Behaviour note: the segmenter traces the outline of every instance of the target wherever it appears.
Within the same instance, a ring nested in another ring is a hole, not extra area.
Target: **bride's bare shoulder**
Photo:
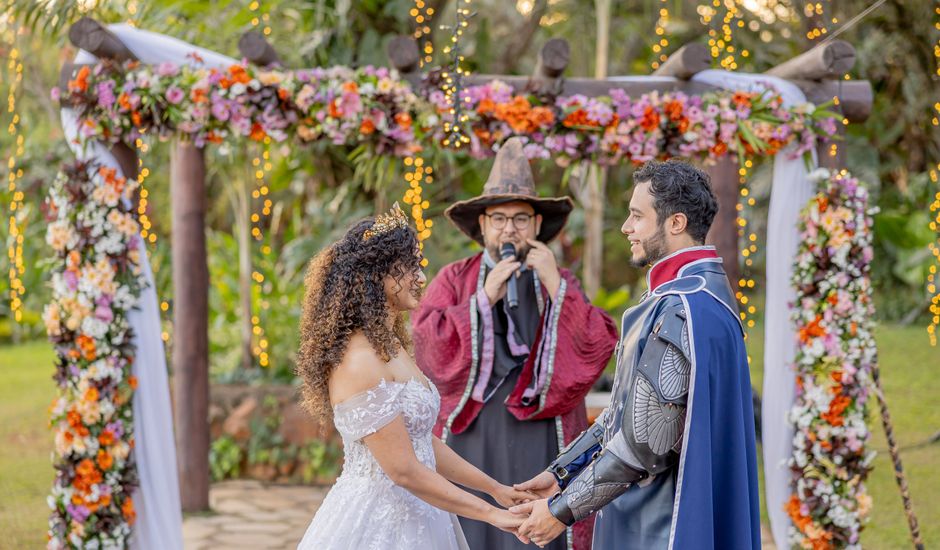
[[[386,364],[363,335],[358,332],[351,336],[342,360],[334,370],[330,377],[329,383],[330,399],[333,404],[339,403],[352,396],[377,386],[383,378],[390,381],[391,377],[388,372]]]

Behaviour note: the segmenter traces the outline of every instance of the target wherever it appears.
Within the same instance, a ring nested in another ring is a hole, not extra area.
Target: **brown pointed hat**
[[[482,245],[483,239],[478,217],[490,206],[519,201],[526,202],[532,205],[536,213],[542,215],[542,224],[537,239],[546,243],[555,238],[565,224],[569,214],[573,208],[573,202],[569,197],[541,198],[536,193],[534,179],[529,162],[523,151],[523,138],[514,137],[507,140],[498,151],[492,168],[481,195],[475,198],[455,203],[445,211],[445,216],[463,232]]]

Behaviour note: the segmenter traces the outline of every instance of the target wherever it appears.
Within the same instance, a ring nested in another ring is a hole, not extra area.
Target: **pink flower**
[[[175,85],[168,88],[166,92],[166,97],[167,101],[174,105],[178,104],[182,101],[185,96],[185,92]]]

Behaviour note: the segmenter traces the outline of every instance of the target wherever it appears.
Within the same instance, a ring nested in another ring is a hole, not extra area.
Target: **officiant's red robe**
[[[554,419],[559,436],[559,448],[570,442],[588,427],[584,398],[607,365],[618,339],[617,327],[611,317],[588,301],[575,277],[567,270],[561,269],[562,284],[553,302],[544,288],[540,288],[544,306],[535,341],[514,387],[504,405],[511,414],[520,421]],[[436,385],[441,396],[441,408],[434,433],[446,441],[449,434],[461,434],[472,423],[485,405],[481,396],[491,370],[492,349],[487,350],[486,337],[492,338],[491,307],[482,291],[485,272],[481,253],[445,266],[431,282],[419,307],[412,315],[414,348],[418,366]],[[591,527],[586,520],[575,526],[573,537],[575,550],[590,548]],[[555,457],[548,457],[545,466]]]

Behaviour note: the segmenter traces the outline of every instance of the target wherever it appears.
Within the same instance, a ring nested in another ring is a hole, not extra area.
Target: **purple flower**
[[[90,514],[90,510],[82,504],[77,506],[70,503],[66,507],[68,515],[72,518],[79,523],[83,523],[87,519]]]
[[[77,275],[74,271],[68,270],[64,272],[63,277],[68,288],[73,291],[77,290],[78,286],[78,279]]]
[[[160,76],[175,76],[179,71],[179,67],[173,63],[169,62],[162,62],[156,66],[156,74]]]
[[[166,98],[168,102],[175,105],[180,103],[185,97],[185,93],[178,87],[174,85],[168,88],[166,92]]]
[[[50,91],[50,96],[52,100],[52,101],[56,102],[60,101],[61,91],[58,87],[53,87]]]
[[[114,91],[115,81],[106,81],[104,82],[100,82],[97,86],[98,104],[105,109],[109,109],[114,105],[116,98],[113,92]]]

